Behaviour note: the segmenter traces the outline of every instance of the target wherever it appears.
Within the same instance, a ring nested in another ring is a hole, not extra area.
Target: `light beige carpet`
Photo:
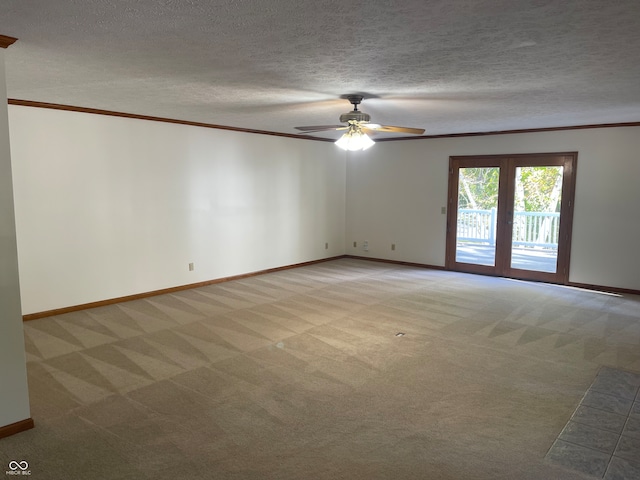
[[[640,372],[640,302],[637,296],[623,297],[548,285],[348,259],[344,259],[25,323],[31,405],[36,428],[0,441],[0,462],[28,461],[33,479],[56,479],[580,479],[588,478],[545,460],[545,455],[571,416],[602,365]]]

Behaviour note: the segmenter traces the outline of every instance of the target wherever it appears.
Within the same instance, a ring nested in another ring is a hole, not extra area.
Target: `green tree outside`
[[[544,166],[540,167],[527,167],[517,168],[515,200],[516,211],[537,212],[560,212],[561,200],[560,195],[562,183],[562,167],[552,166]],[[489,210],[497,207],[499,183],[499,167],[484,167],[480,168],[459,168],[460,178],[458,208],[463,209],[470,209]]]

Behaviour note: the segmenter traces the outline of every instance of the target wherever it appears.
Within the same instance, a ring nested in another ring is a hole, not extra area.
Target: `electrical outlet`
[[[368,241],[364,241],[363,244],[363,249],[364,251],[368,251],[369,250]]]
[[[353,247],[356,248],[357,247],[357,243],[355,240],[353,243]]]
[[[395,251],[396,247],[395,243],[393,244],[391,244],[391,250],[394,251]]]
[[[443,215],[447,213],[446,210],[446,206],[442,206],[441,209],[441,214],[443,214]]]
[[[194,263],[189,263],[188,266],[189,271],[194,271]]]
[[[325,249],[328,249],[329,247],[329,246],[328,242],[325,242]]]

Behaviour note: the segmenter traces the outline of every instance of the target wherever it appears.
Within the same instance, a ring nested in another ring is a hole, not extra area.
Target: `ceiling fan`
[[[368,134],[376,132],[385,132],[415,134],[419,135],[424,133],[424,129],[382,125],[378,124],[370,123],[370,115],[358,110],[358,105],[363,101],[363,95],[347,95],[346,98],[354,107],[353,111],[341,115],[339,121],[348,125],[327,125],[305,126],[296,127],[294,128],[306,133],[312,133],[324,131],[339,131],[346,130],[345,134],[335,143],[340,147],[346,150],[364,150],[372,146],[375,143],[369,138]]]

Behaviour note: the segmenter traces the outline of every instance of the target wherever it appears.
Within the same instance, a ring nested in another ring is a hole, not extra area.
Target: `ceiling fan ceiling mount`
[[[363,95],[353,94],[343,96],[354,106],[354,111],[357,111],[358,108],[357,108],[364,98],[364,96]]]

